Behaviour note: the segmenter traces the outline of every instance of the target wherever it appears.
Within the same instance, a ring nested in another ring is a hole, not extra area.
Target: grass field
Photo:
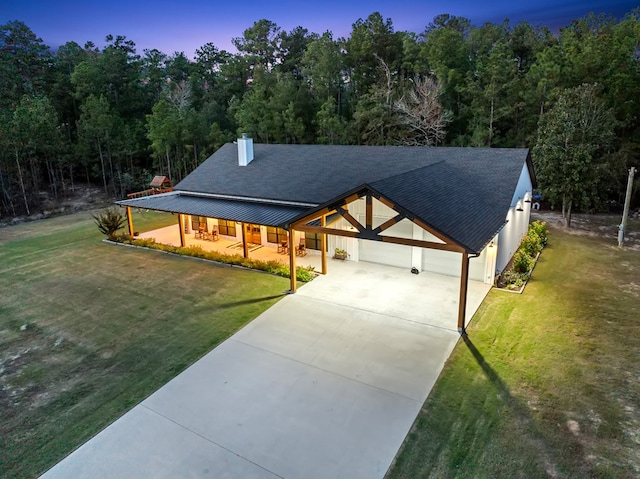
[[[278,300],[288,287],[287,279],[160,253],[104,243],[90,215],[83,213],[0,229],[0,478],[37,476]],[[175,216],[150,213],[136,213],[135,224],[142,231],[175,223]]]
[[[640,478],[640,251],[617,249],[615,238],[604,240],[597,235],[578,235],[552,229],[549,242],[523,294],[518,295],[492,290],[469,327],[467,339],[457,345],[403,445],[387,478]]]
[[[640,478],[640,250],[615,248],[615,240],[552,229],[549,242],[523,295],[492,291],[470,325],[467,340],[459,342],[388,474],[388,478],[584,478]],[[35,477],[267,308],[289,287],[287,279],[215,265],[196,260],[103,243],[90,215],[85,213],[0,229],[0,478]],[[134,224],[142,231],[176,222],[170,215],[137,212]],[[613,224],[597,219],[595,229],[611,229]]]

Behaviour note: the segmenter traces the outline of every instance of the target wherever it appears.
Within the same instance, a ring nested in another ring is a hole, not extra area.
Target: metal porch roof
[[[233,221],[279,227],[285,226],[292,219],[309,210],[310,207],[282,205],[194,196],[174,191],[170,193],[125,200],[116,201],[117,205],[160,211],[210,217]]]

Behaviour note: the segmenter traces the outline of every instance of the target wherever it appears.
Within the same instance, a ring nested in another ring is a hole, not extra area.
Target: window
[[[288,236],[287,231],[281,228],[267,227],[267,242],[272,243],[280,244],[288,240]]]
[[[219,234],[223,235],[232,236],[236,237],[236,223],[233,221],[222,220],[218,220]]]
[[[207,218],[205,217],[193,216],[192,214],[191,218],[192,226],[192,230],[194,231],[198,231],[202,229],[203,231],[207,231]]]
[[[307,249],[311,249],[320,251],[321,249],[321,234],[319,234],[305,233],[305,245]]]

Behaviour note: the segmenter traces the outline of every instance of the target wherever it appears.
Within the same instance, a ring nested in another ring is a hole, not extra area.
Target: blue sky
[[[477,25],[487,22],[500,22],[508,17],[513,24],[525,19],[535,25],[545,25],[555,29],[590,12],[613,14],[618,19],[638,5],[638,1],[608,0],[591,1],[569,0],[541,0],[525,2],[514,0],[453,0],[337,1],[289,1],[247,0],[240,2],[209,0],[162,0],[147,2],[117,0],[105,1],[0,0],[0,25],[12,20],[21,20],[47,44],[54,47],[73,40],[81,45],[90,40],[103,47],[106,34],[123,35],[135,42],[139,54],[146,48],[156,48],[168,54],[182,50],[191,59],[196,48],[208,42],[214,43],[218,48],[235,51],[231,43],[232,37],[238,37],[257,20],[265,17],[288,31],[299,25],[317,33],[331,30],[335,37],[348,36],[352,25],[358,18],[364,18],[377,10],[386,18],[391,18],[395,29],[420,32],[431,22],[434,16],[443,13],[466,17]]]

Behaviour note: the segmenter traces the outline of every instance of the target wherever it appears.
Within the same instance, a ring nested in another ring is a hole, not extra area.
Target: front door
[[[245,224],[246,232],[246,242],[254,244],[261,244],[261,231],[259,225],[249,224]]]

